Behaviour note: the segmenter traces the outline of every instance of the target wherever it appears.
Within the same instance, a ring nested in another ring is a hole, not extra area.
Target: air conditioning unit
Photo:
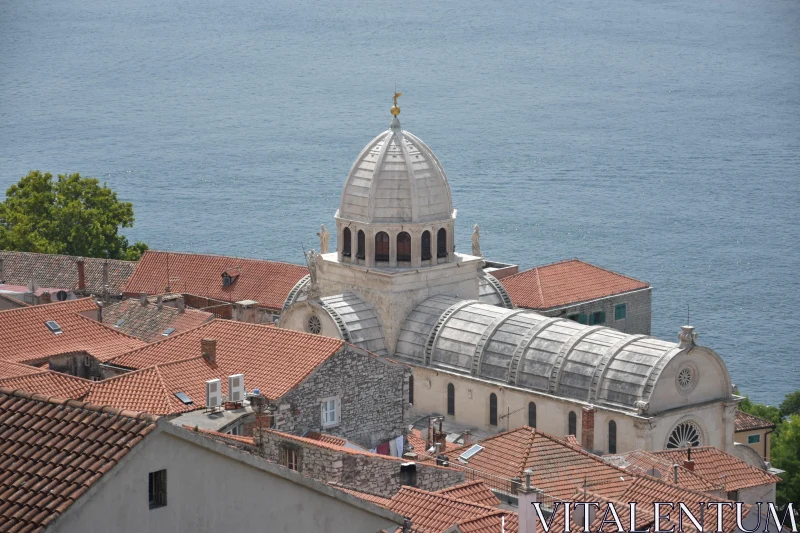
[[[236,403],[243,402],[245,397],[244,376],[243,374],[239,374],[235,375],[228,376],[228,395],[229,401]]]
[[[216,408],[221,406],[221,379],[213,379],[205,382],[206,386],[206,408]]]

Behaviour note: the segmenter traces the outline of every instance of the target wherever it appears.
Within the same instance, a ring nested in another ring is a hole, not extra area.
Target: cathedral
[[[711,445],[735,454],[733,436],[737,401],[726,365],[717,352],[698,345],[693,327],[682,326],[677,343],[643,335],[630,335],[602,325],[587,325],[562,317],[549,317],[515,306],[501,283],[488,271],[481,253],[479,228],[475,225],[470,255],[454,251],[455,215],[449,183],[441,162],[422,140],[401,128],[396,96],[390,127],[367,144],[356,159],[345,181],[336,216],[337,250],[328,251],[329,234],[323,225],[320,232],[320,252],[308,253],[309,273],[287,295],[279,326],[339,338],[376,354],[406,363],[414,370],[407,399],[416,415],[438,414],[463,427],[492,432],[528,425],[557,436],[574,435],[584,449],[597,453],[621,453],[636,449],[653,450]]]

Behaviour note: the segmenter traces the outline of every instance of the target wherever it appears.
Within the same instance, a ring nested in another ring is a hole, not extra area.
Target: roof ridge
[[[545,305],[545,301],[543,293],[541,280],[539,268],[537,268],[539,267],[535,268],[536,282],[537,284],[540,301],[540,305]]]
[[[173,406],[171,401],[170,394],[161,374],[157,364],[154,368],[157,378],[164,394],[165,406],[168,408],[164,411],[167,413],[173,412]]]
[[[216,321],[222,319],[215,318],[192,328],[182,331],[168,337],[149,343],[145,343],[145,345],[138,347],[107,360],[106,363],[113,363],[115,360],[143,350],[159,344],[164,343],[183,336],[187,334],[195,331],[201,328],[209,327],[212,324],[216,323]],[[143,369],[136,369],[137,371]]]
[[[92,297],[87,297],[83,298],[79,298],[74,300],[58,301],[44,304],[30,305],[16,309],[0,310],[0,316],[8,316],[8,314],[16,313],[29,312],[33,309],[39,309],[47,307],[57,306],[66,308],[68,306],[76,306],[78,302],[92,301],[96,309],[99,307],[94,302]]]
[[[159,255],[163,254],[168,255],[196,256],[205,257],[214,257],[226,259],[235,259],[249,261],[255,261],[276,264],[284,264],[294,266],[303,267],[304,265],[297,264],[284,261],[278,261],[266,259],[253,258],[206,253],[188,252],[165,251],[161,250],[155,250],[149,249],[144,252],[144,255],[150,254],[151,255]]]
[[[83,319],[100,326],[118,335],[134,340],[141,342],[146,342],[141,339],[125,333],[115,328],[86,316],[76,312],[76,316]]]
[[[521,469],[519,474],[521,478],[529,459],[534,451],[533,445],[536,434],[536,430],[532,428],[532,430],[528,438],[528,446],[521,465]],[[522,427],[528,427],[527,425]]]
[[[410,491],[421,494],[428,495],[440,498],[443,498],[450,501],[475,507],[493,512],[497,511],[496,507],[488,506],[467,500],[464,500],[443,494],[405,485],[401,487],[401,490],[394,494],[396,496],[403,491]]]
[[[139,411],[134,411],[70,399],[64,399],[52,396],[48,396],[37,393],[30,393],[20,389],[11,389],[0,386],[0,394],[4,394],[25,399],[89,411],[135,419],[153,424],[157,423],[160,417],[152,415],[148,413]]]

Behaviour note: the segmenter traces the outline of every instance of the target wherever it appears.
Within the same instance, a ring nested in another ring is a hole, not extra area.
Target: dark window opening
[[[625,303],[621,303],[623,304],[619,304],[615,305],[615,320],[623,320],[626,318],[627,312],[627,307]]]
[[[447,415],[455,415],[455,393],[454,386],[451,382],[447,387]]]
[[[417,484],[417,479],[416,464],[412,462],[401,464],[400,475],[400,485],[405,486],[410,486],[415,487]]]
[[[431,233],[427,230],[423,232],[421,239],[421,260],[431,260]]]
[[[363,231],[359,229],[357,236],[357,256],[356,254],[357,259],[365,259],[365,235]]]
[[[280,448],[280,464],[285,467],[291,470],[295,471],[299,471],[300,464],[299,463],[299,456],[297,450],[293,448],[285,447],[286,446]]]
[[[589,325],[596,325],[605,323],[605,311],[597,311],[589,315]]]
[[[489,398],[490,408],[489,424],[493,426],[497,426],[497,398],[496,394],[492,393]]]
[[[608,427],[608,454],[615,454],[617,451],[617,427],[615,421],[610,421]]]
[[[410,235],[406,232],[400,232],[397,237],[397,262],[411,262],[411,239]]]
[[[412,374],[410,377],[409,375],[409,392],[408,396],[409,400],[409,403],[413,405],[414,401],[414,379]]]
[[[448,257],[447,248],[447,230],[443,228],[438,231],[437,236],[437,258]]]
[[[343,246],[342,255],[347,257],[351,257],[351,232],[349,228],[344,228],[343,233]]]
[[[379,232],[375,238],[375,262],[389,262],[389,247],[390,247],[388,234],[384,232]]]
[[[167,505],[167,471],[165,470],[158,471],[149,473],[148,485],[149,503],[149,508],[152,509],[165,506]]]
[[[568,415],[568,435],[576,436],[577,432],[576,433],[577,421],[576,414],[574,411],[570,411]]]
[[[574,313],[576,314],[571,314],[566,317],[567,319],[583,324],[587,324],[588,320],[588,316],[584,313]]]
[[[530,402],[528,408],[528,425],[533,428],[537,427],[536,426],[536,405],[534,402]]]

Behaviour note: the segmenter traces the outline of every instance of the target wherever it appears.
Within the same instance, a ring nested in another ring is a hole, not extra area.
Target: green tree
[[[781,412],[777,407],[753,402],[746,396],[745,399],[740,402],[739,409],[745,412],[774,423],[778,426],[780,425],[782,418]]]
[[[115,192],[95,178],[84,178],[78,173],[60,175],[54,180],[52,174],[32,171],[17,183],[7,189],[5,201],[0,204],[0,249],[20,251],[118,259],[136,260],[148,246],[140,241],[130,245],[126,237],[118,233],[118,229],[132,227],[134,222],[133,203],[119,201]]]
[[[774,466],[785,471],[782,475],[782,481],[777,484],[776,503],[782,510],[790,502],[800,503],[800,415],[794,413],[787,421],[782,422],[780,434],[772,438],[771,451],[771,459]],[[800,519],[800,514],[795,508],[796,513]]]
[[[800,390],[787,394],[784,400],[780,405],[780,412],[782,416],[796,415],[800,415]]]

